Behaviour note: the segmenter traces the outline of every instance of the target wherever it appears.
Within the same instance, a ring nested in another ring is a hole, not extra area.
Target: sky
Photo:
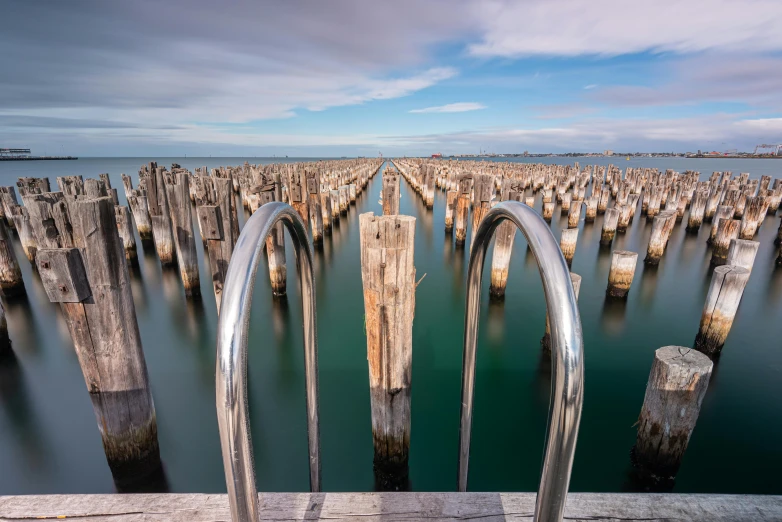
[[[782,143],[782,0],[590,0],[396,0],[387,3],[374,0],[211,0],[53,1],[1,0],[0,31],[0,147],[25,147],[37,154],[66,154],[84,156],[353,156],[544,152],[750,150],[760,143]]]

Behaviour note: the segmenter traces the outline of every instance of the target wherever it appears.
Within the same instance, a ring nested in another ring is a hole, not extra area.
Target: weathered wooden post
[[[349,200],[350,204],[355,204],[357,199],[357,193],[356,184],[352,183],[348,185],[349,196]]]
[[[328,191],[322,192],[320,194],[321,205],[320,206],[322,214],[323,231],[325,235],[330,235],[332,228],[332,214],[331,199],[330,195]]]
[[[137,250],[133,226],[129,210],[126,206],[115,206],[115,218],[117,223],[118,231],[124,249],[126,260],[132,260],[137,259]]]
[[[491,207],[491,200],[493,189],[493,176],[486,174],[482,174],[475,177],[475,181],[474,192],[475,202],[473,210],[471,246],[474,242],[478,227],[481,221]]]
[[[387,170],[382,175],[382,205],[383,215],[399,215],[400,185],[399,173],[395,170]]]
[[[617,208],[613,207],[606,210],[602,227],[600,243],[602,245],[609,245],[613,241],[616,231],[620,212]]]
[[[381,489],[396,489],[398,484],[407,482],[411,416],[410,411],[412,356],[412,332],[416,290],[414,255],[415,218],[400,215],[376,216],[371,212],[360,215],[361,264],[364,298],[374,451],[374,467]]]
[[[697,232],[700,228],[704,217],[707,200],[707,195],[705,191],[697,190],[690,206],[690,211],[686,230],[689,232]]]
[[[548,313],[546,313],[545,328],[545,333],[541,340],[541,348],[544,353],[550,353],[551,349],[550,324],[549,321]],[[579,275],[571,272],[570,277],[576,299],[578,300],[582,277]]]
[[[695,340],[695,348],[713,359],[718,357],[727,338],[749,277],[750,273],[747,269],[741,267],[729,265],[723,265],[714,269],[702,314],[699,330]]]
[[[637,437],[632,453],[634,464],[644,472],[661,480],[672,480],[677,473],[699,415],[700,408],[708,386],[713,364],[705,355],[689,348],[677,346],[667,346],[656,350],[643,404],[638,420]]]
[[[14,187],[12,186],[2,186],[0,189],[0,203],[2,203],[3,213],[7,226],[15,230],[15,224],[13,220],[13,210],[18,204]]]
[[[550,202],[543,203],[542,214],[543,219],[547,222],[550,223],[553,217],[555,206],[555,204],[553,201]]]
[[[339,190],[330,190],[329,194],[330,196],[332,217],[332,221],[335,225],[339,223],[340,215],[340,194]]]
[[[712,246],[712,253],[711,264],[717,266],[725,264],[731,240],[739,238],[739,230],[741,225],[741,221],[732,219],[720,219],[717,225],[717,231]]]
[[[36,255],[37,245],[30,221],[29,211],[23,206],[17,206],[12,209],[12,216],[20,243],[26,256],[30,262],[34,264]]]
[[[57,177],[57,183],[60,190],[66,198],[74,199],[78,196],[84,194],[84,182],[83,177],[79,175],[80,176],[67,176]]]
[[[569,267],[572,265],[572,261],[575,253],[578,236],[578,229],[569,229],[567,228],[562,230],[560,241],[560,247],[564,257]]]
[[[634,276],[638,255],[637,253],[629,251],[615,250],[612,254],[612,259],[609,274],[607,290],[607,295],[611,297],[626,298],[631,286]]]
[[[349,189],[347,185],[341,185],[338,190],[339,194],[339,206],[340,214],[347,215],[349,208]]]
[[[47,192],[50,192],[50,183],[48,178],[28,177],[18,177],[17,186],[19,190],[19,194],[22,198],[27,195],[40,194]]]
[[[467,228],[467,223],[469,212],[472,187],[472,176],[468,175],[462,175],[459,180],[459,193],[456,206],[455,227],[456,231],[455,238],[456,245],[462,245],[466,242]]]
[[[308,168],[305,172],[306,186],[310,226],[312,233],[313,244],[318,245],[322,243],[324,231],[323,214],[321,207],[320,184],[319,176],[317,172]]]
[[[458,195],[458,191],[448,191],[446,195],[445,220],[445,230],[449,232],[453,230],[454,224],[454,217],[456,209]]]
[[[625,205],[619,205],[616,207],[619,211],[619,217],[617,221],[617,226],[616,228],[617,232],[624,233],[626,232],[631,220],[632,216],[632,209],[631,205],[627,204]]]
[[[284,237],[284,229],[282,223],[278,223],[266,239],[267,260],[273,296],[278,297],[286,295],[287,287],[287,273]],[[258,193],[260,206],[274,201],[278,201],[281,196],[280,178],[278,173],[268,173],[260,178],[260,186],[255,189]]]
[[[585,218],[585,222],[594,222],[597,214],[598,199],[595,195],[585,200],[586,207]]]
[[[289,173],[289,198],[290,204],[298,213],[306,227],[309,221],[308,195],[307,194],[306,179],[298,168],[294,167]]]
[[[94,199],[79,199],[68,204],[75,248],[40,249],[37,258],[39,273],[50,301],[60,303],[69,328],[94,408],[108,463],[117,482],[136,482],[160,469],[155,410],[150,390],[123,246],[118,235],[113,200],[108,197]]]
[[[162,266],[168,266],[174,264],[174,249],[171,225],[171,216],[166,195],[163,169],[150,164],[150,173],[145,177],[148,208],[157,253]]]
[[[152,239],[152,227],[150,218],[146,193],[143,189],[144,184],[143,179],[139,185],[139,190],[132,189],[132,182],[129,176],[123,174],[123,184],[126,190],[126,197],[135,222],[140,237],[142,242],[147,240]]]
[[[189,198],[189,178],[186,172],[181,172],[166,173],[166,194],[169,207],[171,224],[174,235],[174,243],[180,274],[186,297],[201,296],[196,244],[192,222],[192,216]]]
[[[731,240],[726,261],[726,265],[739,266],[746,269],[751,273],[753,264],[760,245],[760,243],[756,241],[737,239]]]
[[[569,192],[565,192],[567,193],[562,194],[561,205],[561,214],[564,215],[568,214],[572,205],[572,194]]]
[[[608,205],[610,200],[611,192],[609,187],[603,187],[600,192],[598,204],[597,211],[600,214],[606,213],[608,209]]]
[[[514,240],[517,229],[516,224],[509,220],[505,220],[495,229],[494,236],[494,246],[492,256],[490,291],[490,296],[494,298],[504,298],[509,268]],[[520,187],[513,184],[511,180],[507,179],[503,181],[500,197],[504,201],[517,201],[523,194],[523,190],[520,191]]]
[[[664,211],[654,217],[650,238],[644,263],[650,265],[658,265],[663,255],[669,238],[675,225],[675,211]]]
[[[9,234],[5,223],[0,220],[0,294],[7,297],[11,297],[25,293],[25,287],[20,268],[17,261],[13,247],[12,240]]]
[[[725,219],[732,219],[733,215],[733,207],[729,206],[719,205],[712,220],[712,225],[709,237],[706,241],[710,244],[714,242],[717,233],[719,221]]]
[[[219,315],[223,290],[229,262],[237,239],[238,223],[233,222],[237,220],[235,202],[232,191],[232,180],[223,178],[209,177],[203,180],[213,185],[213,190],[207,190],[202,197],[196,196],[197,213],[199,225],[202,235],[206,240],[217,310]]]
[[[582,205],[582,201],[574,201],[570,203],[570,208],[568,212],[568,228],[577,228],[581,213]]]
[[[764,196],[755,196],[747,199],[745,210],[741,220],[739,235],[740,239],[751,240],[757,232],[759,225],[765,216],[768,206],[768,198]]]

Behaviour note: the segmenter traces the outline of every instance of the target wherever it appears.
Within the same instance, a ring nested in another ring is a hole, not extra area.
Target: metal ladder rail
[[[531,207],[516,201],[507,201],[498,204],[488,211],[478,228],[472,248],[468,270],[462,379],[462,400],[460,426],[460,446],[458,476],[458,489],[462,492],[466,491],[467,485],[472,419],[477,337],[483,267],[488,246],[497,226],[504,220],[511,220],[525,236],[537,262],[543,284],[551,332],[552,388],[544,459],[533,520],[537,522],[562,521],[583,402],[583,342],[580,318],[568,268],[560,249],[547,224]]]
[[[237,241],[227,272],[218,323],[216,373],[216,401],[219,431],[232,521],[254,522],[259,520],[258,499],[250,434],[246,376],[247,372],[247,349],[250,313],[256,272],[266,239],[278,222],[282,222],[289,231],[295,249],[297,269],[301,282],[305,370],[306,400],[311,491],[318,492],[321,487],[318,404],[316,310],[312,253],[304,223],[293,208],[281,202],[271,202],[260,207],[246,223]]]

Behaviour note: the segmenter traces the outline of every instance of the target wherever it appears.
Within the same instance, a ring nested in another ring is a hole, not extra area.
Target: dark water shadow
[[[9,334],[12,340],[14,349],[20,352],[36,355],[40,353],[41,339],[37,324],[35,320],[31,303],[28,294],[24,293],[19,295],[11,297],[4,297],[6,317],[9,327]],[[43,306],[58,306],[57,304],[51,303],[47,303]]]
[[[158,468],[151,472],[140,477],[123,477],[113,476],[116,492],[121,494],[136,493],[170,493],[171,489],[164,466],[161,464]]]
[[[654,265],[643,263],[642,268],[640,286],[640,303],[643,310],[650,310],[654,301],[654,298],[659,279],[659,265]]]
[[[604,332],[611,336],[617,336],[621,334],[624,328],[627,304],[627,300],[620,298],[613,298],[607,295],[604,298],[601,316],[601,327]]]

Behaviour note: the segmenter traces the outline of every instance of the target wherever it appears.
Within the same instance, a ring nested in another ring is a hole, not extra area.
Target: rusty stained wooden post
[[[416,290],[414,255],[415,218],[407,216],[375,216],[372,212],[360,215],[361,266],[364,298],[374,450],[374,466],[377,485],[383,490],[405,489],[408,477],[408,462],[411,418],[410,411],[412,356],[412,332]]]
[[[323,228],[324,235],[330,235],[332,228],[332,215],[331,198],[329,192],[325,191],[320,193],[320,198],[321,202],[320,209],[321,207]]]
[[[323,212],[321,208],[320,183],[319,173],[309,168],[305,173],[306,191],[306,196],[308,203],[309,220],[311,229],[313,244],[318,245],[322,244],[324,232]]]
[[[25,287],[21,271],[14,252],[12,240],[5,223],[0,220],[0,294],[7,297],[11,297],[25,293]]]
[[[400,176],[398,171],[386,169],[382,175],[382,207],[383,215],[398,215],[400,202]]]
[[[573,229],[565,228],[567,229],[562,229],[560,241],[560,248],[569,268],[572,264],[572,261],[575,253],[578,236],[578,229]]]
[[[197,213],[199,225],[202,237],[207,241],[207,247],[217,310],[219,315],[221,304],[221,300],[229,262],[238,237],[237,233],[238,227],[232,180],[227,178],[205,177],[203,182],[213,185],[213,190],[208,190],[196,197]]]
[[[474,190],[475,202],[473,210],[471,245],[472,247],[479,224],[490,208],[490,203],[493,190],[494,179],[492,175],[484,174],[475,175],[475,186]]]
[[[654,217],[650,238],[644,263],[650,265],[658,265],[664,253],[669,238],[675,225],[675,211],[663,211]]]
[[[698,418],[702,402],[710,380],[713,363],[708,357],[693,349],[677,346],[667,346],[656,350],[638,423],[636,443],[632,451],[633,464],[655,481],[672,481],[677,473]]]
[[[148,209],[152,226],[153,237],[157,253],[160,261],[163,266],[173,265],[175,261],[175,254],[171,224],[171,217],[166,192],[163,169],[151,164],[149,174],[145,177]]]
[[[733,207],[723,205],[719,205],[716,210],[712,220],[712,224],[709,237],[706,242],[710,244],[714,242],[717,233],[719,221],[723,219],[732,219],[733,215]]]
[[[616,250],[612,254],[612,259],[609,274],[607,290],[607,295],[611,297],[626,298],[629,292],[634,276],[638,254],[630,251]]]
[[[546,222],[550,223],[553,217],[555,207],[555,203],[552,201],[543,203],[542,212],[542,217]]]
[[[739,239],[749,240],[753,239],[766,214],[769,202],[767,197],[763,196],[755,196],[747,199],[746,207],[741,220],[739,235]]]
[[[298,168],[293,167],[289,173],[288,195],[290,204],[299,215],[306,228],[309,222],[309,216],[308,199],[306,183],[306,179]]]
[[[504,220],[494,231],[494,246],[492,254],[490,293],[491,298],[500,299],[504,297],[506,288],[509,268],[514,240],[517,229],[516,224],[509,220]],[[512,180],[506,179],[502,182],[501,201],[518,201],[523,195],[523,191],[520,186],[513,184]]]
[[[115,218],[117,223],[118,231],[125,253],[126,260],[133,260],[137,259],[137,249],[130,212],[126,206],[115,206]]]
[[[166,191],[177,261],[186,297],[201,296],[196,244],[192,222],[191,205],[189,199],[190,195],[188,174],[183,171],[165,173]]]
[[[720,219],[717,224],[717,231],[712,246],[712,251],[711,264],[715,266],[724,265],[726,262],[731,240],[739,238],[739,231],[741,224],[741,220],[729,219]]]
[[[702,314],[698,333],[695,340],[695,348],[713,359],[719,356],[732,326],[739,305],[750,274],[746,268],[729,265],[723,265],[714,269]]]
[[[604,219],[602,227],[600,243],[602,246],[610,245],[614,238],[616,232],[620,211],[614,207],[613,207],[606,210],[605,211]]]
[[[579,200],[577,201],[572,201],[570,204],[570,208],[568,212],[568,220],[567,224],[568,228],[578,228],[578,224],[580,219],[582,206],[583,201]]]
[[[737,239],[730,240],[726,263],[728,265],[739,266],[746,269],[751,272],[760,244],[756,241]]]
[[[546,312],[545,327],[545,333],[541,340],[541,348],[544,353],[550,353],[551,349],[550,324],[549,321],[548,312]],[[576,299],[578,300],[582,277],[579,275],[571,272],[570,277]]]
[[[454,217],[456,212],[456,208],[458,195],[458,191],[448,191],[446,194],[445,221],[445,230],[450,233],[454,227]]]
[[[144,479],[160,469],[160,462],[155,411],[135,311],[123,246],[118,234],[113,201],[108,197],[94,199],[81,199],[68,204],[75,248],[40,249],[37,261],[42,282],[51,302],[59,302],[70,331],[96,416],[109,466],[117,484],[143,483]]]
[[[585,200],[586,209],[585,216],[585,222],[594,222],[597,214],[598,199],[595,195]]]
[[[459,193],[457,198],[455,220],[455,241],[456,245],[462,245],[466,242],[467,228],[467,224],[468,220],[473,179],[471,175],[463,175],[459,180]]]

